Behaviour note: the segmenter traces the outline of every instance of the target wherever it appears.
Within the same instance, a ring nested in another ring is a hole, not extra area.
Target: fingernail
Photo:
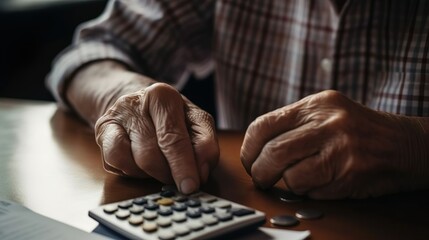
[[[194,179],[190,178],[187,178],[183,180],[182,181],[180,184],[180,189],[183,194],[189,194],[195,191],[197,187],[197,185]]]
[[[209,174],[209,167],[208,163],[204,163],[201,167],[200,172],[201,170],[200,175],[202,182],[206,182]]]

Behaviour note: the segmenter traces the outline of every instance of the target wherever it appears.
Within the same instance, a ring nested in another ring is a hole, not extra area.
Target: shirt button
[[[326,73],[330,73],[332,70],[332,60],[328,58],[323,58],[321,61],[321,67]]]

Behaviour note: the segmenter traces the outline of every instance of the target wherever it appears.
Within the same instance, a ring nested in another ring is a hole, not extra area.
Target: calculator
[[[163,189],[161,192],[127,200],[103,205],[89,211],[89,216],[93,218],[100,223],[128,238],[135,239],[159,240],[184,239],[205,239],[217,237],[229,233],[244,229],[255,228],[261,225],[265,222],[265,214],[255,209],[224,199],[209,194],[204,192],[199,192],[189,195],[184,195],[173,189]]]

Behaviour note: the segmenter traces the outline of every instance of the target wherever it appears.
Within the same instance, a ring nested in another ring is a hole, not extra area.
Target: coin
[[[275,187],[270,190],[280,199],[280,200],[285,202],[290,203],[300,202],[304,200],[304,196],[301,196],[296,194],[291,191],[288,191]]]
[[[270,222],[275,225],[282,226],[293,226],[298,224],[299,222],[300,221],[293,216],[289,215],[278,215],[280,216],[275,216],[270,219]]]
[[[285,191],[280,197],[280,201],[281,200],[285,202],[292,203],[299,202],[303,201],[304,198],[301,196],[297,195],[294,193],[289,191]]]
[[[323,216],[323,213],[321,211],[313,209],[299,209],[295,214],[296,217],[302,219],[315,219],[319,218]]]

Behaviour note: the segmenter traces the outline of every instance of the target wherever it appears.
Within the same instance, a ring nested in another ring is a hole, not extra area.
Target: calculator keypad
[[[265,214],[256,210],[201,192],[187,196],[181,194],[171,190],[166,190],[159,193],[115,203],[105,205],[90,211],[90,216],[100,222],[130,238],[155,239],[196,239],[212,237],[220,235],[229,231],[252,225],[262,224],[265,220]]]

